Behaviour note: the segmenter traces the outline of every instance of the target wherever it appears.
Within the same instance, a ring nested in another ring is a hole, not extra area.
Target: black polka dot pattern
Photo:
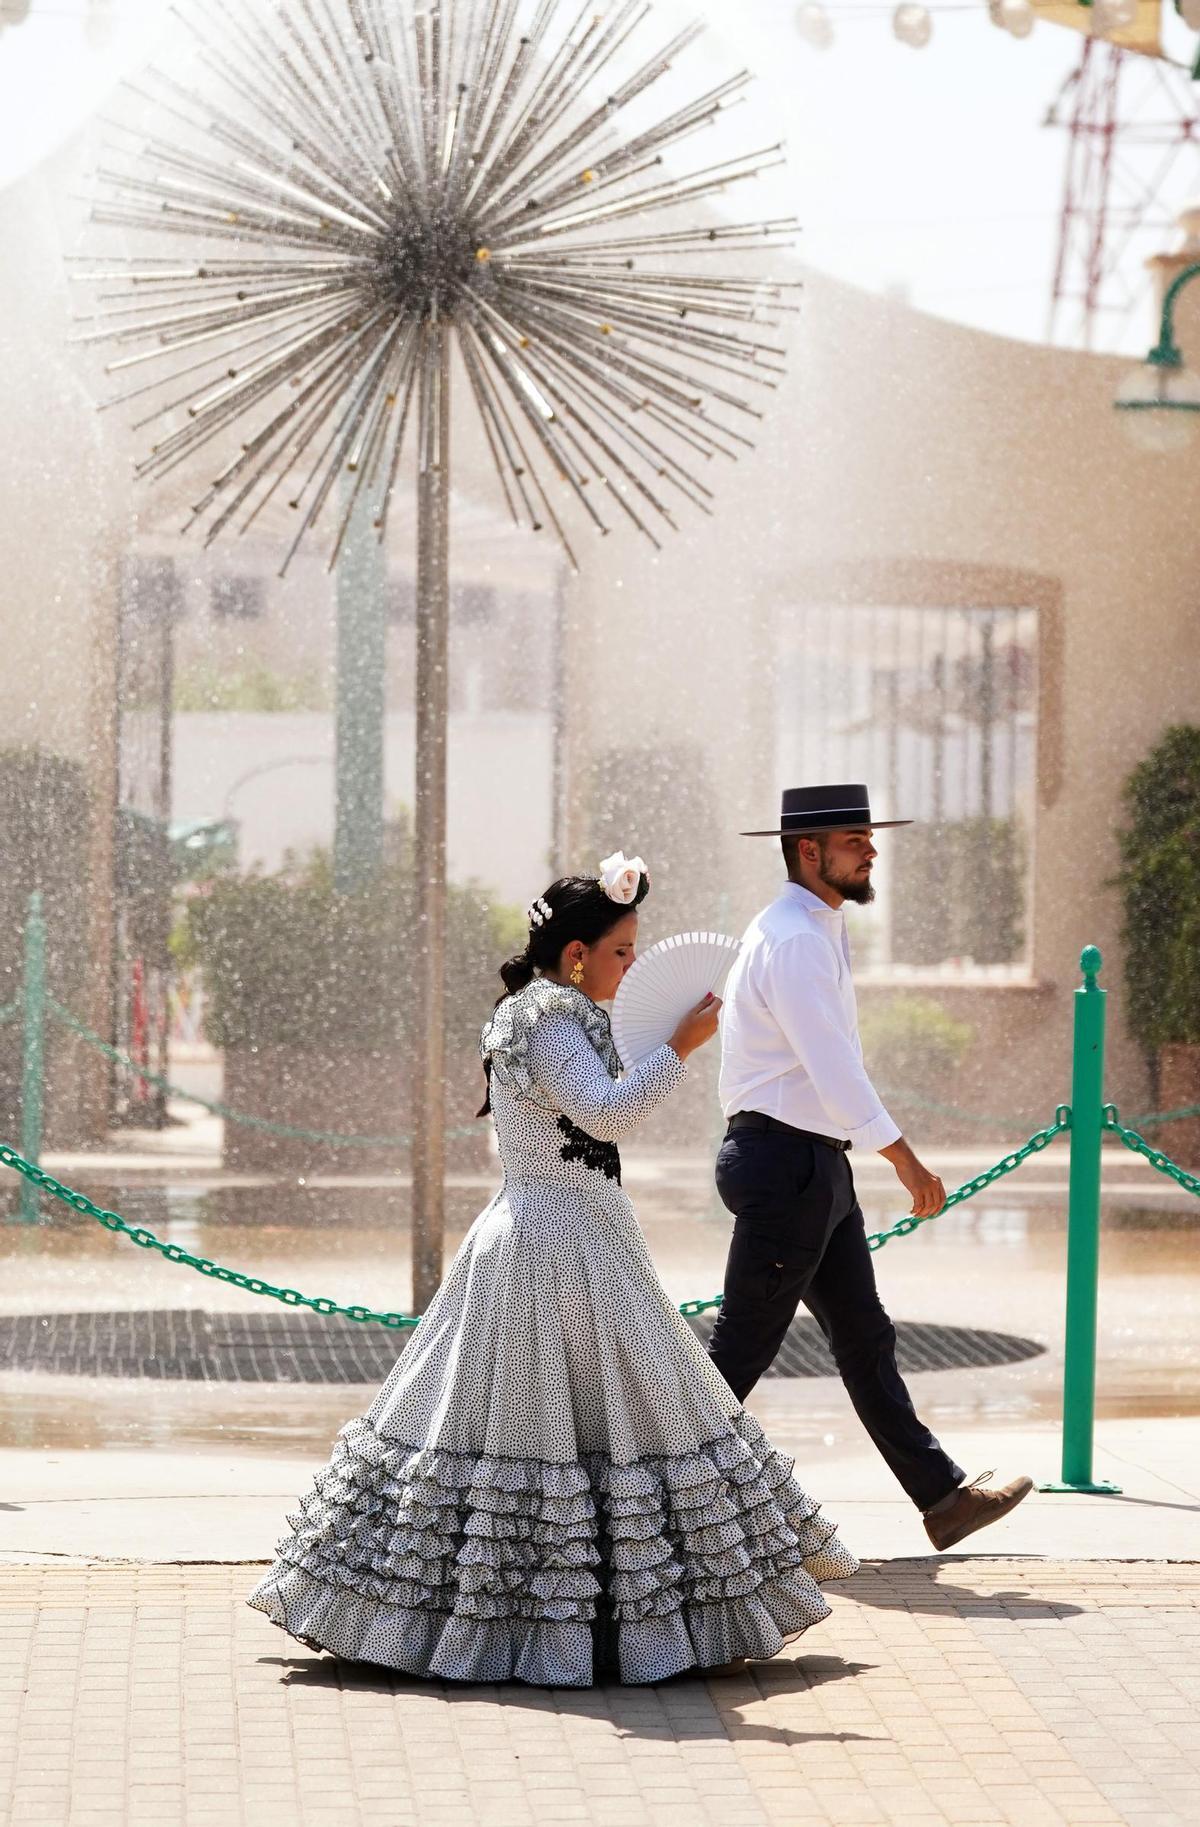
[[[445,1679],[585,1686],[604,1673],[643,1683],[744,1655],[766,1656],[829,1613],[817,1582],[851,1575],[858,1565],[717,1372],[660,1285],[628,1199],[602,1159],[565,1146],[560,1118],[608,1150],[681,1082],[685,1068],[666,1045],[621,1081],[607,1016],[579,992],[540,979],[501,1005],[482,1035],[504,1176],[500,1192],[474,1223],[412,1341],[366,1414],[345,1427],[250,1602],[297,1638],[340,1656]]]

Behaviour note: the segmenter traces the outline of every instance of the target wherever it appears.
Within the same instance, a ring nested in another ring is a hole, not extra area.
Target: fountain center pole
[[[416,948],[412,1066],[412,1240],[414,1312],[424,1312],[441,1281],[444,1251],[446,851],[449,580],[449,328],[435,311],[424,324],[418,381],[418,427],[415,736],[416,783],[414,807]]]

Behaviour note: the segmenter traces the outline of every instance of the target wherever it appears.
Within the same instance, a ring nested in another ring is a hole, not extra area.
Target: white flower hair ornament
[[[621,905],[631,905],[635,902],[642,877],[649,881],[649,874],[641,857],[626,858],[621,849],[600,862],[598,880],[603,891],[611,901]]]
[[[539,895],[531,904],[527,912],[527,919],[531,928],[538,929],[551,920],[553,916],[553,910],[547,900]]]

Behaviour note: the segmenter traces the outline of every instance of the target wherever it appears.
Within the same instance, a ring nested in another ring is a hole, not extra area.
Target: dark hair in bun
[[[550,885],[531,907],[530,931],[526,949],[502,963],[499,973],[505,987],[498,1001],[525,988],[539,971],[555,969],[566,946],[577,940],[588,946],[596,944],[618,922],[639,907],[649,891],[649,876],[642,872],[634,899],[628,903],[615,902],[607,895],[596,876],[563,876]],[[485,1116],[490,1111],[490,1097],[486,1097],[478,1115]],[[490,1082],[489,1062],[484,1064]]]
[[[507,994],[515,993],[527,986],[538,970],[554,969],[567,945],[577,940],[590,947],[599,941],[609,930],[641,904],[649,890],[649,877],[642,873],[633,902],[621,903],[611,900],[595,877],[565,876],[555,881],[537,900],[551,912],[539,922],[531,917],[529,939],[524,951],[509,959],[499,969]]]

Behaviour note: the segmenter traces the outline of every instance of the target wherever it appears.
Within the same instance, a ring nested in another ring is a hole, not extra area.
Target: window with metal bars
[[[262,620],[266,611],[266,595],[264,578],[236,573],[227,573],[212,577],[210,588],[210,607],[214,619],[226,621]]]
[[[1036,779],[1038,610],[1028,607],[803,605],[783,610],[778,620],[776,770],[782,784],[867,781],[876,817],[911,817],[913,826],[879,834],[875,906],[852,918],[862,970],[891,976],[1012,978],[1028,969],[1028,910]]]

